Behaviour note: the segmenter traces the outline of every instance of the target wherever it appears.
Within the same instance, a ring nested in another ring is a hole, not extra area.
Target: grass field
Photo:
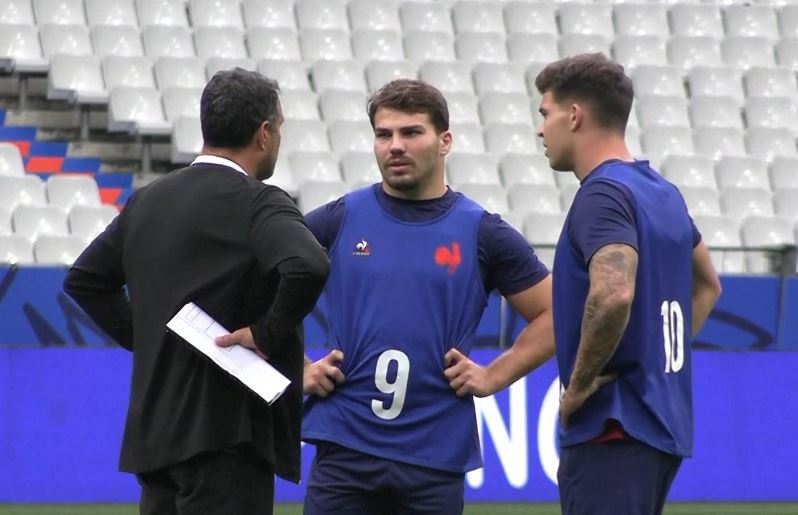
[[[682,503],[666,505],[664,515],[798,515],[798,503],[761,503],[757,504],[745,503]],[[0,504],[0,515],[138,515],[137,505],[16,505]],[[475,504],[466,505],[464,515],[560,515],[559,506],[554,504]],[[280,504],[275,507],[275,515],[301,515],[301,504]]]

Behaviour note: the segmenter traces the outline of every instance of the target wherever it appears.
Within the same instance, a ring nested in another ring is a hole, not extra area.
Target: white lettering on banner
[[[529,477],[528,446],[526,378],[521,378],[509,387],[509,424],[505,424],[500,410],[494,396],[483,398],[475,398],[476,415],[480,446],[484,449],[484,437],[483,425],[490,436],[509,485],[515,488],[521,488],[527,485]],[[559,408],[559,395],[560,385],[559,378],[555,378],[544,397],[538,417],[537,432],[537,442],[541,465],[545,475],[553,484],[557,485],[557,471],[559,464],[558,444],[556,439]],[[484,467],[466,474],[467,485],[472,489],[480,489],[484,483]]]

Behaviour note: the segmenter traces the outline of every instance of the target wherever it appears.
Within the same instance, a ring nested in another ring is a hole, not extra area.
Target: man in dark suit
[[[276,82],[254,72],[238,69],[217,73],[205,88],[201,101],[201,120],[204,143],[202,154],[190,165],[138,190],[118,217],[84,251],[67,274],[63,287],[101,328],[133,354],[132,387],[119,468],[136,474],[142,487],[141,514],[251,515],[272,513],[275,474],[289,480],[299,481],[303,354],[301,321],[314,305],[324,285],[330,267],[325,252],[307,228],[300,213],[286,193],[260,181],[272,175],[280,143],[280,129],[283,119]],[[234,333],[219,344],[239,344],[255,350],[292,381],[288,391],[270,406],[168,329],[166,323],[190,300]]]

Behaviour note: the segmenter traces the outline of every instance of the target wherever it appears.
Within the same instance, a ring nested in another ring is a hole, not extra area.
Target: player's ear
[[[441,155],[446,157],[451,150],[453,140],[451,131],[447,130],[440,134],[441,148]]]
[[[581,126],[584,120],[585,112],[581,104],[577,103],[572,103],[570,107],[569,119],[571,132],[576,132]]]

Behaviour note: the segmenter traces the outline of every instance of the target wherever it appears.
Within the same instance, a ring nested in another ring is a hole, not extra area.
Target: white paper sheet
[[[217,336],[231,334],[194,303],[188,303],[167,323],[167,327],[211,359],[219,366],[232,375],[270,404],[277,400],[291,382],[253,351],[239,345],[224,348],[217,345],[214,340]]]

